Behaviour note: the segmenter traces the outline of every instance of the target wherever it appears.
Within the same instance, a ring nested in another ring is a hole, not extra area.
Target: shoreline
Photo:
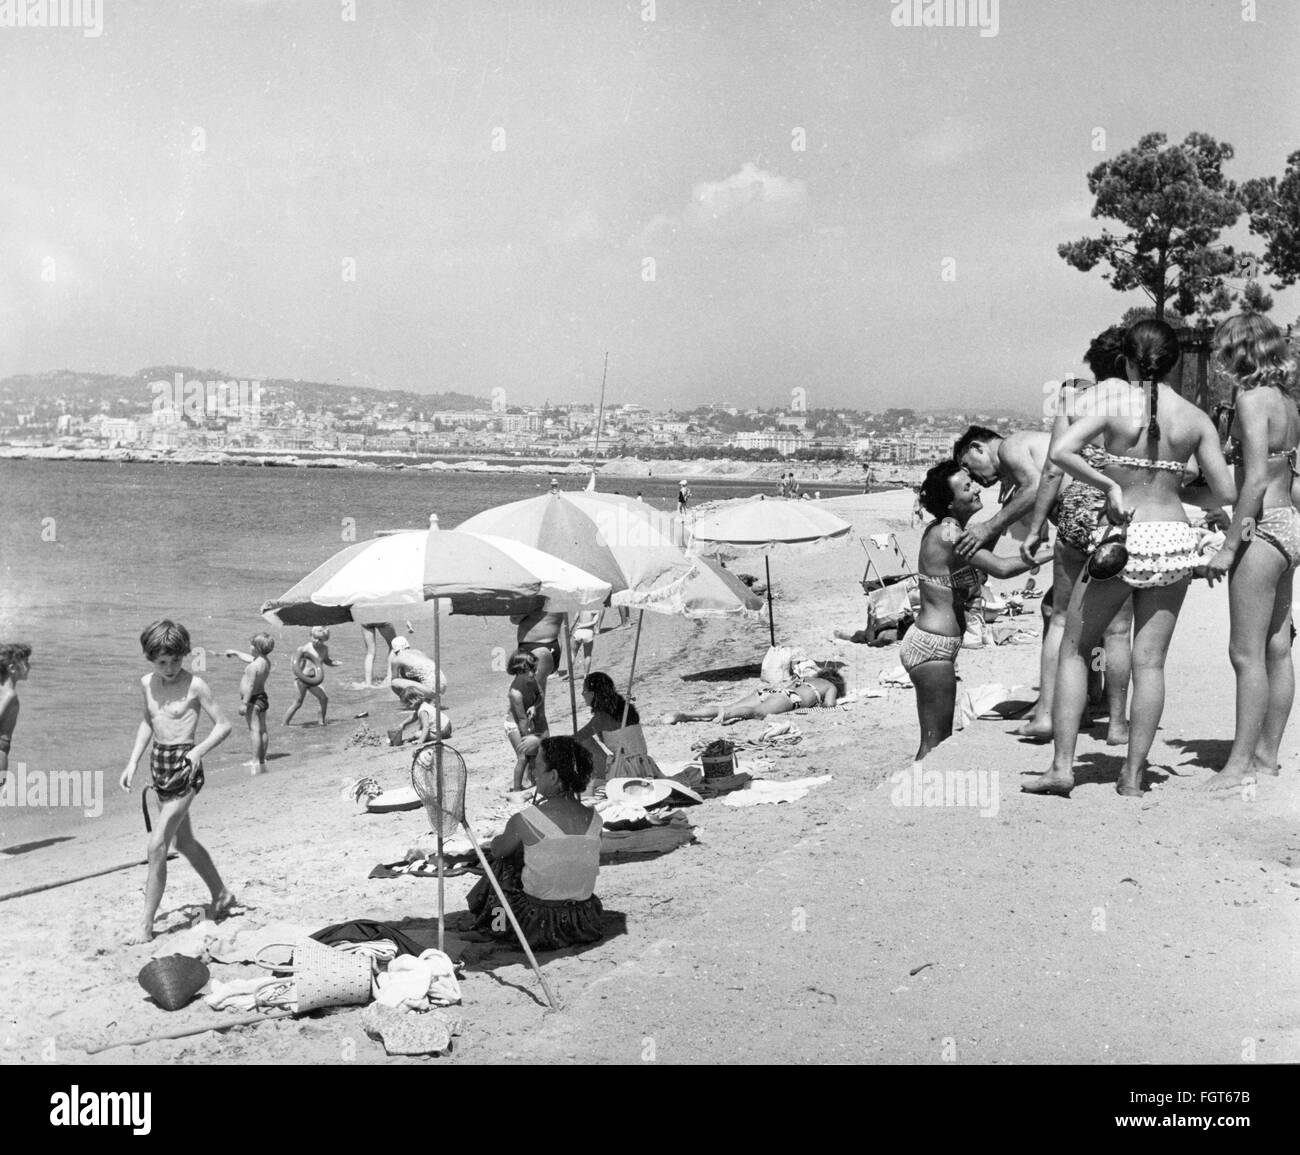
[[[357,454],[344,451],[301,450],[296,452],[244,450],[195,451],[140,449],[75,449],[57,446],[24,446],[0,445],[0,460],[22,460],[177,465],[213,465],[249,468],[288,468],[409,471],[436,473],[513,473],[546,476],[589,477],[593,467],[579,458],[519,458],[494,455],[454,455],[454,459],[389,451]],[[654,480],[680,478],[711,483],[778,482],[785,472],[793,470],[800,485],[821,484],[858,492],[863,488],[861,464],[774,462],[750,462],[731,458],[642,460],[635,458],[604,458],[594,470],[599,478],[614,480],[644,478]],[[872,482],[871,493],[915,484],[924,474],[924,467],[891,467],[886,475]],[[872,467],[879,476],[884,467]]]

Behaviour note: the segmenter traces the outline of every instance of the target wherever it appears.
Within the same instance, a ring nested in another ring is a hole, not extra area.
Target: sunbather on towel
[[[833,706],[845,692],[845,682],[838,669],[809,663],[801,667],[797,677],[782,687],[766,687],[723,705],[670,713],[663,716],[664,723],[669,724],[686,721],[722,721],[760,718],[802,709]]]

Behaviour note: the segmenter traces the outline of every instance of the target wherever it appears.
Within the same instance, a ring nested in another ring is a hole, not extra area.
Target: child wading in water
[[[29,676],[31,647],[23,643],[0,643],[0,787],[6,782],[12,737],[19,713],[18,683]]]
[[[320,725],[325,725],[328,698],[322,688],[325,667],[342,665],[330,658],[326,643],[330,635],[328,629],[318,626],[311,629],[311,640],[296,650],[292,665],[298,697],[285,715],[284,725],[289,725],[292,718],[304,702],[306,694],[310,692],[320,703]]]
[[[269,708],[269,700],[266,690],[270,669],[269,655],[274,648],[275,639],[263,631],[250,639],[251,654],[227,649],[224,656],[238,658],[247,664],[241,680],[241,702],[239,713],[245,717],[252,745],[253,761],[249,764],[252,774],[265,773],[269,740],[266,718]]]
[[[188,860],[212,893],[214,919],[230,913],[237,901],[225,886],[204,847],[195,839],[188,811],[204,782],[203,757],[227,737],[232,728],[206,683],[183,668],[183,661],[192,649],[187,629],[171,620],[161,620],[147,627],[141,635],[142,650],[155,671],[141,679],[144,715],[138,728],[132,753],[120,780],[121,789],[129,791],[139,761],[151,739],[151,787],[158,795],[161,809],[148,841],[148,874],[142,930],[134,941],[147,942],[153,938],[153,922],[166,885],[168,845],[174,837],[177,850]],[[206,713],[214,724],[205,741],[194,744],[200,711]]]

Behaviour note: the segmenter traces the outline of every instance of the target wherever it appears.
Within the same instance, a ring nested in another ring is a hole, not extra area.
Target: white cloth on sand
[[[416,958],[409,955],[402,955],[393,960],[374,980],[374,998],[378,1002],[391,1007],[417,1010],[426,1009],[431,1005],[449,1005],[461,1002],[461,993],[451,960],[445,953],[430,948]]]
[[[735,807],[743,807],[769,803],[791,802],[801,799],[812,789],[832,780],[832,775],[827,774],[790,781],[752,780],[741,789],[726,796],[722,804]]]

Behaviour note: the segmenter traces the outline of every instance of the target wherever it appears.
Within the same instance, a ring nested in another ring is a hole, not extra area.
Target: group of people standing
[[[902,645],[902,660],[917,690],[921,758],[952,733],[956,660],[968,610],[979,594],[983,574],[1008,578],[1051,560],[1054,578],[1040,661],[1040,697],[1020,736],[1055,743],[1051,768],[1023,782],[1025,792],[1068,797],[1074,786],[1075,748],[1089,698],[1090,670],[1104,670],[1109,744],[1128,746],[1116,789],[1122,796],[1141,796],[1146,761],[1163,713],[1165,657],[1192,577],[1227,579],[1230,617],[1229,656],[1237,679],[1235,735],[1227,761],[1203,787],[1221,791],[1279,771],[1278,752],[1294,696],[1291,600],[1295,568],[1300,559],[1299,411],[1289,392],[1295,367],[1285,336],[1263,315],[1247,312],[1224,321],[1215,332],[1213,358],[1233,383],[1233,401],[1222,407],[1224,430],[1165,382],[1181,358],[1177,332],[1155,318],[1107,330],[1093,341],[1086,358],[1095,380],[1068,380],[1059,391],[1052,430],[1007,434],[973,426],[955,445],[953,458],[932,467],[920,489],[919,502],[934,519],[923,535],[919,557],[921,612]],[[1001,483],[1001,510],[987,522],[968,524],[983,504],[977,487]],[[1223,535],[1206,549],[1207,533],[1190,524],[1185,506],[1205,509],[1205,524]],[[1020,537],[1017,558],[994,554],[991,548],[1005,532]],[[1123,570],[1107,579],[1101,555],[1122,544]],[[1048,525],[1057,530],[1050,550]]]

